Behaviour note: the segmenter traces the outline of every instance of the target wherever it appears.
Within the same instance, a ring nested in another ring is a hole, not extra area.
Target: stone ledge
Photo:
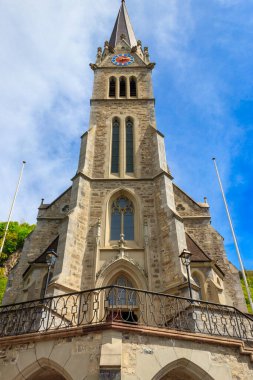
[[[189,341],[214,345],[220,345],[234,348],[238,348],[241,355],[249,355],[252,363],[253,361],[253,347],[246,346],[246,345],[243,341],[215,336],[210,336],[202,334],[197,334],[180,331],[149,327],[142,326],[128,325],[123,323],[113,322],[108,322],[103,324],[74,327],[73,328],[36,333],[31,333],[18,336],[0,337],[0,347],[8,346],[12,344],[22,344],[31,342],[44,341],[54,339],[65,338],[88,335],[90,333],[98,332],[108,330],[117,330],[115,331],[134,333],[144,335],[149,335],[153,336],[179,340]]]

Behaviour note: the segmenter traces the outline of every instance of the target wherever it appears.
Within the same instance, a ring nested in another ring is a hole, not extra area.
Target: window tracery
[[[111,212],[111,240],[118,240],[122,238],[125,240],[134,240],[134,207],[132,202],[128,198],[124,196],[120,196],[112,203]]]

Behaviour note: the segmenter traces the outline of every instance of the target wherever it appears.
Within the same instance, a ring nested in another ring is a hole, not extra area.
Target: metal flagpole
[[[7,224],[5,229],[3,238],[0,250],[0,255],[1,255],[3,250],[7,234],[10,222],[10,221],[12,214],[15,202],[19,188],[21,181],[23,173],[24,167],[26,163],[27,162],[23,161],[17,185],[16,189],[11,206],[8,218]]]
[[[238,257],[238,258],[241,268],[243,279],[246,287],[247,293],[252,311],[253,311],[253,304],[250,291],[247,280],[243,264],[236,237],[233,226],[228,207],[226,199],[221,180],[215,158],[213,158],[213,160],[218,179],[221,191],[225,206],[229,222],[232,234]]]

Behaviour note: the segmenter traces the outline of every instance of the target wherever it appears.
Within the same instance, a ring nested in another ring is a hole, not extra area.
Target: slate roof
[[[127,37],[125,39],[130,46],[132,47],[137,45],[137,43],[133,29],[130,20],[125,3],[125,1],[123,0],[116,20],[112,34],[110,38],[109,45],[114,48],[118,43],[121,39],[121,35],[123,34]]]
[[[203,251],[191,237],[187,234],[186,235],[186,241],[188,250],[192,253],[191,261],[194,262],[210,262],[212,261],[210,257]]]
[[[39,257],[32,262],[33,263],[46,263],[46,259],[47,253],[48,251],[53,250],[56,252],[57,252],[58,243],[59,239],[59,236],[57,236],[57,237],[47,248]]]
[[[46,260],[47,252],[50,250],[55,250],[53,251],[57,252],[59,237],[58,235],[57,237],[47,248],[38,258],[31,262],[30,262],[28,267],[23,274],[23,278],[25,276],[28,271],[29,271],[32,266],[32,264],[39,263],[46,264]]]

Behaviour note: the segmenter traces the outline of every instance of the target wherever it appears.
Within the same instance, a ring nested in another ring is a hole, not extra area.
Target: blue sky
[[[126,0],[127,6],[137,38],[142,40],[144,46],[149,46],[151,58],[157,64],[153,74],[158,129],[165,134],[168,162],[177,184],[197,201],[202,201],[205,195],[211,207],[212,224],[224,237],[229,259],[237,265],[236,255],[211,157],[216,156],[243,258],[247,268],[253,268],[252,236],[253,224],[252,188],[253,178],[252,170],[253,114],[253,2],[245,0]],[[1,176],[0,199],[0,220],[6,220],[23,158],[27,161],[23,179],[12,219],[34,222],[41,197],[48,204],[71,184],[70,180],[76,172],[81,134],[87,129],[89,120],[89,99],[91,95],[93,75],[88,63],[95,61],[96,51],[110,36],[120,4],[120,0],[97,0],[93,2],[85,0],[0,0],[0,127],[1,131],[0,148]]]

